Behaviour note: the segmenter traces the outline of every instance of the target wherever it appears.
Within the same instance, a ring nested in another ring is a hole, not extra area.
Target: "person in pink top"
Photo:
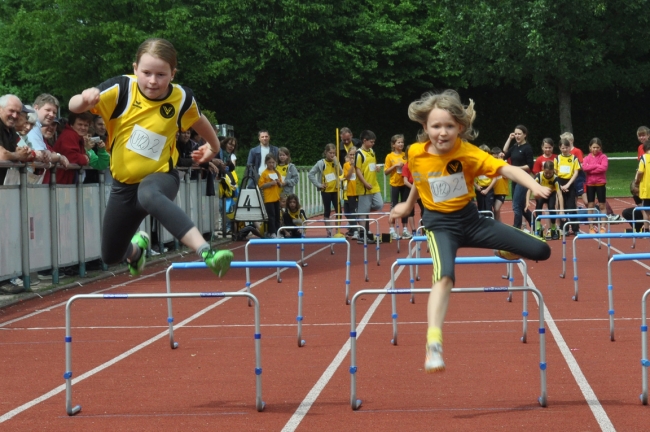
[[[588,208],[594,208],[595,198],[598,198],[600,213],[606,213],[606,174],[608,167],[608,158],[602,151],[602,143],[600,139],[596,137],[591,139],[589,146],[590,153],[583,159],[582,168],[586,175],[586,179]],[[590,233],[597,233],[594,227],[593,220],[590,220]],[[599,231],[606,232],[604,225]]]

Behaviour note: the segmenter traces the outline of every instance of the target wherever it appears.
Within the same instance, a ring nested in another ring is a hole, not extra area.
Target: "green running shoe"
[[[141,255],[139,259],[134,263],[128,262],[128,265],[131,275],[136,276],[140,275],[145,265],[146,261],[146,255],[148,247],[150,241],[149,237],[147,233],[143,231],[140,231],[134,235],[130,243],[136,244],[141,250]]]
[[[230,268],[230,264],[233,259],[233,253],[228,250],[216,250],[212,249],[202,253],[202,257],[207,265],[217,276],[221,277],[225,275]]]

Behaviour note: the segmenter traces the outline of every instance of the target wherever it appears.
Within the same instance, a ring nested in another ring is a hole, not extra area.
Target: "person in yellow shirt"
[[[276,169],[276,160],[272,154],[268,154],[265,158],[266,169],[262,172],[258,181],[258,185],[263,194],[264,204],[268,218],[267,227],[266,238],[277,238],[277,232],[281,225],[282,216],[280,210],[280,195],[283,185],[281,176]]]
[[[356,170],[352,165],[354,162],[355,156],[357,149],[355,145],[350,146],[346,157],[346,161],[343,167],[344,187],[344,213],[350,224],[356,224],[356,218],[354,215],[357,210],[358,199],[356,189]],[[345,235],[358,240],[358,230],[354,228],[350,228]]]
[[[355,160],[354,164],[357,178],[356,184],[358,199],[358,213],[363,215],[368,214],[372,211],[377,211],[383,208],[383,199],[381,195],[379,184],[377,180],[377,172],[381,169],[377,165],[377,160],[374,152],[372,148],[375,144],[376,136],[373,131],[365,130],[359,135],[362,143],[355,155]],[[365,225],[367,236],[367,243],[375,241],[369,232],[369,222],[366,220]]]
[[[323,154],[323,159],[319,160],[312,168],[308,174],[308,178],[317,189],[320,190],[324,209],[324,219],[329,219],[332,209],[337,213],[340,213],[340,200],[339,195],[340,185],[340,181],[339,177],[342,173],[342,169],[336,157],[336,146],[330,143],[325,146]],[[327,238],[332,236],[331,229],[327,229]],[[330,225],[329,221],[324,224]]]
[[[648,169],[648,164],[650,161],[650,141],[645,141],[643,144],[643,149],[645,152],[639,160],[639,163],[633,186],[638,189],[638,195],[642,202],[642,206],[646,207],[650,206],[650,175],[647,175]],[[647,222],[643,224],[646,232],[650,231],[650,227]],[[648,212],[643,211],[643,218],[648,221]]]
[[[175,237],[187,246],[195,250],[213,272],[220,276],[226,273],[234,255],[229,251],[212,249],[186,213],[174,203],[180,184],[180,176],[175,168],[179,155],[175,145],[177,132],[193,128],[207,142],[192,153],[192,157],[196,163],[207,163],[219,153],[220,143],[209,121],[201,113],[192,91],[186,87],[171,83],[176,73],[177,53],[170,41],[154,38],[143,42],[138,48],[132,74],[115,77],[72,97],[69,102],[70,112],[80,113],[90,110],[104,119],[108,135],[106,149],[111,155],[110,169],[114,180],[104,216],[101,245],[101,258],[107,264],[112,265],[126,260],[132,275],[138,276],[144,268],[149,241],[147,233],[137,230],[145,217],[151,214]]]
[[[494,194],[493,207],[494,215],[494,219],[501,222],[501,215],[500,211],[503,204],[504,203],[509,192],[509,180],[502,176],[498,176],[495,183],[493,187]],[[503,159],[504,154],[500,148],[495,146],[491,150],[492,156],[498,159]]]
[[[471,127],[476,114],[473,101],[466,107],[462,105],[458,92],[447,90],[442,93],[426,93],[418,100],[410,104],[408,111],[410,119],[422,125],[423,131],[418,138],[420,142],[409,146],[408,164],[414,180],[414,186],[406,202],[396,205],[391,212],[391,218],[402,217],[409,214],[419,196],[425,207],[423,220],[431,254],[434,260],[433,283],[428,303],[428,323],[425,366],[425,372],[430,373],[445,370],[445,364],[442,357],[442,328],[455,278],[454,268],[457,251],[460,247],[474,247],[494,249],[497,256],[515,260],[519,255],[527,259],[544,260],[550,258],[551,250],[545,241],[489,218],[480,217],[475,205],[471,202],[474,197],[473,179],[481,175],[492,177],[502,175],[533,191],[536,196],[549,197],[551,190],[536,183],[523,169],[508,164],[479,149],[467,141],[476,138],[477,132]]]
[[[551,194],[548,198],[536,197],[536,205],[535,210],[542,210],[545,203],[548,210],[564,210],[564,204],[559,178],[554,174],[554,161],[545,161],[542,165],[542,171],[537,173],[534,178],[536,182],[542,186],[550,188]],[[552,219],[550,229],[543,232],[541,222],[535,219],[535,234],[538,236],[545,236],[543,238],[556,240],[560,237],[556,225],[556,219]],[[528,204],[531,193],[529,189],[526,198]]]
[[[400,134],[391,137],[391,146],[392,152],[385,157],[384,172],[385,176],[390,176],[391,196],[391,209],[398,203],[406,201],[410,189],[405,185],[401,170],[406,162],[406,157],[404,151],[404,136]],[[401,219],[403,228],[402,237],[406,239],[412,238],[408,228],[408,217]],[[400,235],[395,230],[395,226],[394,221],[390,223],[390,234],[393,239],[399,239]]]
[[[561,154],[554,159],[554,168],[560,184],[564,203],[564,208],[567,212],[576,211],[576,192],[575,185],[581,166],[578,158],[571,153],[571,142],[566,138],[561,138],[559,146]],[[567,233],[569,235],[577,235],[579,232],[579,223],[576,222],[570,225],[572,230]],[[564,226],[565,221],[561,220],[562,226]]]

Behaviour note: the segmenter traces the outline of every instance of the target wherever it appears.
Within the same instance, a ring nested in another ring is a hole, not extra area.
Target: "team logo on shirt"
[[[446,168],[449,174],[453,174],[458,173],[463,171],[462,164],[459,160],[453,160],[448,163]]]
[[[164,118],[169,119],[173,117],[175,113],[175,109],[173,105],[169,103],[164,103],[160,108],[160,113]]]

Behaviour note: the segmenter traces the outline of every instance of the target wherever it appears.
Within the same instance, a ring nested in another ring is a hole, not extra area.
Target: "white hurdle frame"
[[[650,367],[650,360],[648,360],[648,354],[647,335],[648,331],[647,318],[647,299],[650,294],[650,288],[643,295],[641,305],[642,312],[641,317],[641,354],[642,376],[642,392],[640,396],[640,399],[643,405],[648,405],[648,367]]]
[[[608,300],[609,310],[608,310],[610,325],[610,341],[615,341],[614,328],[614,313],[615,315],[614,307],[612,273],[612,264],[617,261],[650,260],[650,253],[638,253],[636,254],[618,254],[613,256],[608,262]]]
[[[69,416],[77,415],[81,410],[81,405],[74,406],[72,402],[72,358],[71,313],[71,305],[75,300],[96,299],[108,300],[115,299],[152,299],[167,298],[168,300],[172,298],[212,298],[235,297],[246,297],[254,303],[255,307],[254,311],[255,321],[255,358],[256,365],[255,369],[256,379],[256,409],[260,412],[264,410],[265,404],[262,400],[262,385],[261,376],[262,372],[261,361],[261,343],[260,320],[259,303],[256,297],[250,293],[242,292],[204,292],[200,293],[164,293],[142,294],[88,294],[76,295],[72,297],[67,301],[65,309],[65,359],[66,371],[64,375],[66,390],[66,411]]]
[[[539,303],[540,367],[540,378],[541,394],[538,398],[538,401],[542,407],[547,407],[547,401],[546,374],[547,365],[546,360],[545,337],[544,302],[541,292],[535,288],[531,287],[483,287],[481,288],[453,288],[451,292],[456,293],[495,292],[515,291],[532,292],[538,297]],[[350,346],[350,360],[351,364],[349,370],[351,378],[351,385],[350,402],[352,410],[358,410],[362,404],[361,400],[357,399],[356,390],[356,374],[358,370],[356,359],[356,345],[357,341],[356,322],[356,300],[363,295],[402,294],[423,293],[428,293],[431,289],[417,289],[413,290],[407,289],[372,289],[359,291],[353,296],[350,309],[351,313]]]
[[[631,220],[632,225],[632,229],[634,229],[634,225],[638,222],[648,222],[647,220],[639,220],[637,221],[635,218],[635,211],[650,211],[650,207],[646,206],[637,206],[633,208],[632,213],[632,222]],[[631,248],[635,250],[636,243],[636,239],[633,239],[632,245]],[[631,221],[627,221],[625,222],[629,222]]]
[[[367,218],[360,218],[355,220],[357,223],[366,221],[375,223],[377,227],[377,233],[375,236],[375,241],[370,243],[376,245],[377,265],[380,266],[380,242],[379,223],[377,219]],[[333,223],[337,220],[329,219],[320,219],[316,220],[311,220],[305,221],[304,228],[308,228],[315,227],[312,223],[327,222],[331,222]],[[360,226],[360,224],[356,225],[347,225],[343,225],[333,226],[329,226],[325,225],[328,229],[356,227]],[[366,235],[363,240],[364,242],[364,248],[367,249],[368,244]],[[345,236],[341,237],[327,237],[330,238],[345,238]]]

